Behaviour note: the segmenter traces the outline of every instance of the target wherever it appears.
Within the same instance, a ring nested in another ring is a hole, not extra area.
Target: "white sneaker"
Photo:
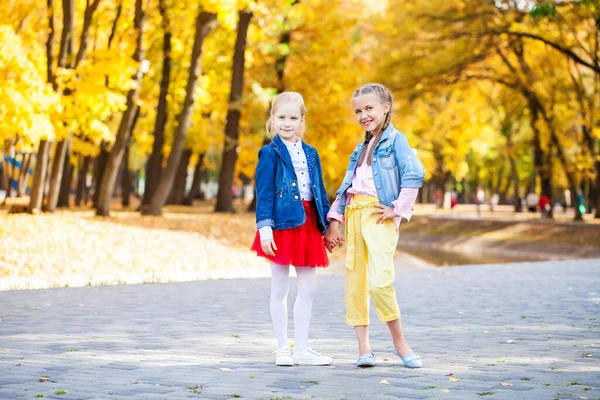
[[[296,365],[311,365],[318,366],[329,365],[333,363],[333,359],[330,357],[321,355],[321,354],[310,348],[308,348],[301,352],[293,352],[293,359]]]
[[[288,346],[289,347],[284,347],[277,350],[272,353],[276,355],[275,356],[276,360],[275,359],[275,364],[279,366],[293,366],[294,364],[294,360],[292,354],[291,348]]]

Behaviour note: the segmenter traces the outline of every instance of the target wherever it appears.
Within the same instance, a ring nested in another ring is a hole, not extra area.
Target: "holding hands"
[[[332,253],[334,248],[343,246],[344,242],[344,237],[341,233],[339,228],[340,222],[336,220],[331,220],[329,227],[325,234],[324,239],[325,245],[329,252]]]

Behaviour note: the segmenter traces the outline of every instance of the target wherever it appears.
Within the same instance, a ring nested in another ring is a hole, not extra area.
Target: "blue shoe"
[[[398,353],[396,349],[394,349],[394,353],[399,357],[404,364],[405,367],[412,368],[421,368],[422,366],[422,361],[420,357],[413,353],[411,353],[403,357]]]
[[[375,366],[376,362],[375,358],[374,353],[369,353],[361,356],[357,359],[356,364],[359,367],[365,368],[367,367],[371,367]]]

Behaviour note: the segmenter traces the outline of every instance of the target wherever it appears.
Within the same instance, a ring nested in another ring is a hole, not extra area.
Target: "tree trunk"
[[[199,158],[194,170],[193,182],[189,192],[183,204],[191,206],[194,200],[198,195],[201,191],[200,187],[204,170],[203,163],[205,155],[204,153],[199,155]]]
[[[28,180],[29,174],[29,170],[32,156],[31,152],[24,156],[24,161],[21,166],[18,184],[17,187],[17,197],[23,196],[26,191],[27,187]]]
[[[233,70],[226,127],[224,144],[222,156],[222,165],[220,173],[218,190],[215,211],[220,212],[234,212],[233,207],[232,190],[235,167],[237,158],[239,131],[239,123],[241,115],[241,101],[243,89],[245,54],[246,41],[248,28],[252,17],[252,13],[248,11],[243,11],[239,13],[239,17],[233,62]]]
[[[100,192],[100,188],[108,160],[109,155],[108,146],[107,142],[103,141],[100,146],[100,152],[94,161],[94,174],[92,183],[91,187],[93,188],[93,198],[92,200],[95,208],[98,201],[98,197]]]
[[[84,197],[84,192],[90,191],[87,187],[87,176],[91,160],[91,156],[87,156],[83,157],[83,162],[81,155],[79,159],[79,164],[77,181],[77,185],[75,203],[76,206],[81,206],[82,201]]]
[[[163,44],[163,60],[159,99],[154,130],[154,139],[152,152],[147,164],[146,175],[146,182],[143,200],[143,205],[148,205],[155,191],[162,172],[164,136],[165,127],[168,120],[168,97],[172,64],[171,53],[171,40],[172,34],[170,28],[170,22],[165,4],[165,0],[159,0],[159,9],[162,17],[164,33]]]
[[[70,145],[70,136],[68,138],[57,143],[54,156],[52,170],[52,175],[47,202],[45,205],[44,211],[49,212],[54,212],[56,208],[58,200],[58,197],[63,177],[64,164],[66,155],[69,151]]]
[[[189,72],[186,88],[186,94],[181,112],[178,116],[178,123],[173,142],[172,147],[165,170],[161,173],[160,180],[157,186],[148,206],[142,207],[141,212],[147,215],[160,215],[162,208],[166,201],[172,187],[175,174],[182,156],[183,147],[193,112],[195,97],[196,99],[196,84],[201,71],[201,62],[202,48],[204,40],[216,25],[216,15],[200,11],[196,20],[195,35]]]
[[[80,45],[77,54],[74,67],[76,68],[83,59],[87,50],[89,37],[89,32],[92,22],[94,13],[98,7],[100,0],[93,0],[93,4],[90,4],[90,0],[86,0],[86,7],[84,13],[84,21],[80,41]]]
[[[74,17],[74,13],[75,9],[74,0],[62,0],[63,14],[63,25],[59,52],[58,57],[58,67],[66,67],[70,55],[69,49],[72,49]]]
[[[132,180],[131,171],[129,170],[129,166],[130,144],[126,148],[122,163],[121,184],[121,192],[122,200],[121,202],[123,207],[130,207],[130,198],[132,190]]]
[[[168,202],[168,204],[180,205],[184,204],[184,202],[186,191],[186,185],[188,173],[189,160],[190,160],[192,154],[191,150],[186,150],[183,151],[182,155],[171,191]]]
[[[36,213],[41,209],[43,201],[45,182],[47,170],[49,156],[50,142],[42,138],[39,145],[35,168],[31,194],[30,198],[30,202],[28,206],[28,213]]]
[[[71,152],[70,145],[64,160],[63,173],[63,178],[61,184],[57,205],[57,207],[69,208],[69,204],[70,192],[72,187],[73,173],[74,168],[71,163],[71,159],[70,154]]]
[[[53,87],[56,91],[56,84],[54,79],[53,70],[53,62],[54,64],[53,53],[54,37],[55,33],[54,20],[53,16],[54,14],[53,4],[53,0],[47,0],[47,8],[48,26],[49,30],[48,37],[46,42],[47,72],[47,80]]]
[[[135,86],[129,90],[127,97],[127,107],[123,114],[121,121],[112,150],[109,155],[106,169],[103,176],[97,203],[96,208],[96,214],[99,216],[109,216],[110,210],[110,205],[115,183],[125,148],[128,142],[131,126],[137,107],[137,100],[141,84],[142,73],[141,68],[141,63],[144,58],[143,41],[145,19],[145,15],[142,6],[143,0],[136,0],[134,24],[137,35],[137,40],[135,52],[133,58],[138,64],[138,70],[133,78],[135,81]]]

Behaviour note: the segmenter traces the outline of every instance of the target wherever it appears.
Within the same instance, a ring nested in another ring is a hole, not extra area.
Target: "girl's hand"
[[[332,253],[333,248],[337,246],[342,247],[344,242],[344,238],[340,231],[339,226],[339,221],[332,221],[326,233],[324,238],[327,249]]]
[[[379,204],[372,206],[378,209],[374,211],[370,215],[380,214],[376,222],[377,223],[379,224],[384,222],[385,220],[400,217],[394,212],[394,208],[392,207],[387,206]]]
[[[269,256],[275,256],[275,252],[277,249],[276,245],[273,239],[269,239],[267,240],[261,241],[261,246],[264,253]]]

